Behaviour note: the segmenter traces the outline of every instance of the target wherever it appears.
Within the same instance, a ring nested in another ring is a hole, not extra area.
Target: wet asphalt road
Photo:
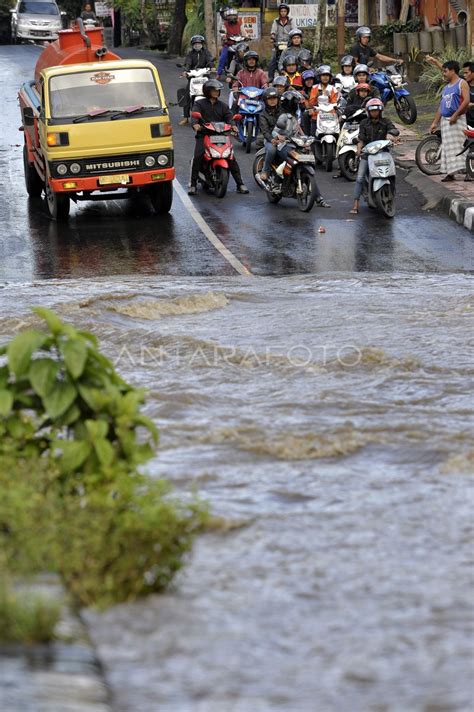
[[[0,281],[19,281],[58,277],[86,277],[124,274],[235,275],[233,267],[222,257],[199,229],[176,193],[171,214],[165,218],[155,217],[148,205],[129,201],[82,203],[72,208],[68,224],[58,224],[50,220],[42,200],[28,200],[23,180],[22,141],[17,93],[23,82],[33,76],[33,69],[41,48],[33,45],[0,47],[0,80],[2,88],[3,108],[0,118],[0,171],[5,183],[0,195]],[[348,217],[353,185],[343,180],[336,181],[322,170],[317,175],[322,193],[332,206],[331,210],[314,209],[309,215],[298,212],[295,202],[286,200],[276,206],[269,204],[250,176],[253,155],[246,156],[238,145],[236,152],[245,180],[251,191],[249,196],[236,195],[231,179],[229,193],[223,201],[201,193],[193,202],[214,233],[251,273],[263,275],[361,271],[456,272],[474,270],[472,235],[440,214],[428,214],[420,211],[424,199],[403,180],[403,171],[399,170],[397,216],[391,222],[364,208],[358,219]],[[191,128],[176,126],[181,114],[178,107],[171,107],[171,115],[175,128],[175,157],[178,181],[186,188],[194,142]],[[168,102],[176,99],[176,90],[183,82],[174,63],[160,58],[153,53],[129,49],[120,53],[126,56],[143,56],[153,59],[159,68]],[[322,224],[326,233],[317,232]]]

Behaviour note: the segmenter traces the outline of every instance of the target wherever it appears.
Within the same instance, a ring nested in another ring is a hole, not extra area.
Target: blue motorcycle
[[[384,106],[389,100],[393,99],[396,111],[399,117],[403,123],[409,125],[415,123],[417,116],[417,109],[415,101],[406,87],[407,83],[399,70],[402,65],[394,65],[383,70],[377,70],[369,76],[370,84],[375,86],[379,90]]]
[[[242,143],[247,153],[250,153],[252,142],[257,138],[259,131],[259,116],[264,110],[265,106],[263,102],[260,98],[263,94],[264,90],[256,87],[240,87],[238,91],[240,95],[238,102],[238,114],[240,118],[237,122],[238,138]]]

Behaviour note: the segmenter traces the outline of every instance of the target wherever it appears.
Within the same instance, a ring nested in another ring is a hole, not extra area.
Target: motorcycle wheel
[[[332,143],[326,143],[326,147],[325,168],[326,172],[331,172],[334,160],[335,154],[335,145]]]
[[[317,189],[315,176],[310,173],[306,170],[302,170],[300,173],[300,178],[303,190],[303,193],[296,195],[298,207],[301,212],[309,212],[313,207],[316,197]]]
[[[244,140],[244,142],[245,151],[248,155],[251,151],[252,137],[253,130],[253,127],[248,125],[247,129],[251,128],[249,133],[248,129]]]
[[[466,172],[467,176],[474,180],[474,156],[472,155],[468,155],[466,159]]]
[[[411,96],[402,96],[396,100],[395,105],[396,110],[398,115],[402,122],[408,125],[415,123],[417,116],[417,109],[416,104],[414,100]]]
[[[434,175],[440,173],[441,147],[441,138],[435,133],[424,138],[418,145],[416,149],[415,158],[418,168],[424,173],[428,175]]]
[[[258,151],[255,157],[253,164],[252,172],[254,177],[255,182],[256,182],[260,189],[263,189],[259,182],[257,181],[256,176],[262,172],[265,158],[265,152],[260,156]]]
[[[313,145],[313,151],[315,158],[316,164],[320,166],[323,162],[323,154],[321,144],[317,142],[316,141]]]
[[[378,209],[388,218],[393,218],[395,214],[395,208],[394,195],[393,190],[391,185],[385,183],[375,194],[375,201]]]
[[[149,186],[148,190],[152,206],[156,214],[163,214],[168,213],[171,208],[173,196],[172,181],[168,181],[163,183]]]
[[[229,177],[229,173],[228,169],[221,166],[217,166],[215,170],[215,196],[218,198],[222,198],[226,195]]]
[[[356,180],[358,168],[358,161],[355,152],[350,151],[343,154],[339,156],[338,161],[341,172],[344,177],[348,180],[352,182]]]

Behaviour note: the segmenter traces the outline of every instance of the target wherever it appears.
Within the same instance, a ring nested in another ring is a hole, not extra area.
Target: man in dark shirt
[[[236,132],[235,124],[232,113],[227,105],[223,102],[219,100],[222,84],[216,80],[209,80],[204,84],[203,89],[204,98],[195,102],[192,108],[192,113],[197,112],[201,114],[201,119],[192,118],[192,126],[195,131],[196,142],[191,172],[190,184],[188,194],[194,196],[197,192],[197,182],[201,166],[204,153],[204,138],[202,134],[202,123],[210,123],[221,122],[229,124],[233,127],[233,131]],[[236,183],[238,192],[242,194],[250,193],[243,182],[239,166],[235,158],[228,159],[230,172]]]
[[[356,34],[357,42],[352,46],[350,53],[355,59],[357,63],[364,64],[368,64],[371,60],[376,59],[382,62],[403,63],[403,59],[400,58],[396,59],[379,53],[370,46],[371,32],[370,27],[361,27],[357,29]]]
[[[275,87],[268,87],[263,94],[263,100],[265,104],[265,109],[259,117],[259,125],[261,133],[263,137],[263,144],[266,146],[274,140],[272,134],[272,132],[282,111],[279,105],[279,94]]]
[[[214,59],[211,54],[207,49],[205,45],[205,38],[201,35],[194,35],[190,40],[191,48],[185,59],[183,76],[186,76],[186,73],[195,69],[200,69],[211,68],[214,63]],[[185,96],[183,108],[183,117],[179,124],[184,125],[189,122],[191,97],[190,96],[190,81],[188,80],[185,92]]]
[[[463,64],[463,68],[464,78],[469,85],[470,101],[468,109],[466,115],[467,125],[470,127],[474,127],[474,61],[468,61]]]
[[[384,107],[381,99],[372,99],[367,102],[367,111],[368,117],[360,123],[360,127],[357,148],[357,154],[360,158],[359,166],[354,193],[354,203],[350,213],[353,214],[358,214],[359,210],[359,204],[368,168],[368,161],[366,156],[361,155],[363,147],[372,142],[386,139],[389,132],[393,136],[399,136],[399,131],[391,121],[382,117]]]

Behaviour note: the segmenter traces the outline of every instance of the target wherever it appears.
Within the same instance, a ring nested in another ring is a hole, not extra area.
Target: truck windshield
[[[51,78],[49,85],[51,118],[55,119],[64,118],[73,118],[106,109],[120,112],[136,105],[152,108],[161,109],[161,102],[152,72],[149,68],[115,68],[109,71],[91,71],[60,75]],[[104,112],[104,120],[109,120],[110,114]],[[133,116],[133,112],[124,112],[124,119],[128,113]]]
[[[24,1],[20,3],[19,10],[20,15],[21,14],[48,15],[58,15],[59,11],[57,5],[53,2],[44,2]]]

